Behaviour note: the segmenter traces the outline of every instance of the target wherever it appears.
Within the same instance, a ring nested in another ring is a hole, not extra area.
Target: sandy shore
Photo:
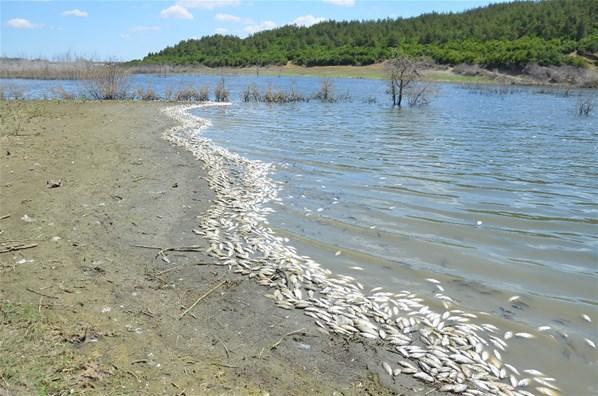
[[[0,394],[65,394],[69,392],[97,394],[367,394],[438,394],[406,375],[393,380],[382,374],[380,350],[374,343],[349,342],[341,337],[322,335],[311,319],[300,312],[277,308],[263,295],[268,291],[251,280],[228,272],[226,267],[216,266],[204,253],[207,242],[192,232],[212,196],[199,163],[188,153],[166,143],[160,135],[175,122],[161,114],[162,103],[0,102]],[[195,246],[194,252],[169,252],[168,262],[156,256],[159,250],[137,246],[161,248]],[[182,317],[195,301],[213,289]]]

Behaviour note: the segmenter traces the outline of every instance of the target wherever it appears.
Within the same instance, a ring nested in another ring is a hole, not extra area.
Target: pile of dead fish
[[[307,256],[302,256],[283,238],[276,236],[268,224],[268,214],[273,210],[266,205],[277,201],[280,188],[269,176],[272,171],[272,164],[247,159],[215,144],[201,135],[201,129],[210,125],[208,121],[193,115],[188,110],[205,105],[167,107],[164,112],[181,123],[163,134],[165,139],[192,152],[205,168],[209,185],[215,193],[213,204],[201,220],[200,229],[194,231],[210,240],[209,254],[236,272],[250,277],[271,290],[269,295],[279,307],[287,309],[300,309],[313,318],[322,331],[376,340],[397,354],[396,361],[380,362],[381,366],[391,376],[406,374],[432,385],[438,390],[466,395],[531,395],[536,394],[555,395],[560,393],[555,380],[536,370],[520,370],[503,361],[501,353],[508,348],[506,340],[512,337],[532,338],[528,333],[499,333],[499,329],[490,324],[478,323],[476,315],[455,309],[454,301],[444,293],[438,281],[429,279],[439,289],[435,296],[444,308],[444,312],[435,312],[413,293],[406,291],[396,293],[384,292],[378,288],[366,293],[357,280],[349,276],[335,275]]]

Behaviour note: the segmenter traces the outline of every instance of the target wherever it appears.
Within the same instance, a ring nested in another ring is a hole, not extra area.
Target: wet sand
[[[207,242],[193,232],[212,197],[199,163],[188,153],[166,143],[160,135],[174,123],[159,111],[165,104],[122,102],[0,102],[0,387],[0,394],[48,393],[137,394],[439,394],[406,375],[392,380],[384,374],[380,362],[391,357],[375,344],[321,334],[311,319],[299,312],[280,309],[264,296],[269,290],[216,264],[204,254]],[[193,251],[171,251],[160,257],[159,248],[193,246]]]

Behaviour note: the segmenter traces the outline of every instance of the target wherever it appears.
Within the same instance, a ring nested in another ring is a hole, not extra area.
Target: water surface
[[[353,276],[369,287],[384,286],[387,291],[411,290],[430,297],[437,291],[425,278],[440,279],[448,294],[469,311],[482,312],[480,321],[497,325],[504,331],[528,332],[537,336],[534,340],[512,339],[504,358],[522,369],[535,368],[556,379],[566,394],[597,394],[598,388],[595,377],[598,354],[583,339],[597,340],[596,327],[581,318],[584,313],[598,321],[598,123],[596,117],[582,118],[574,114],[575,99],[556,92],[542,93],[531,88],[497,92],[495,87],[486,92],[453,85],[440,85],[430,107],[395,110],[388,106],[382,81],[337,81],[337,89],[351,91],[355,99],[349,103],[324,104],[317,102],[281,105],[235,103],[227,108],[203,108],[196,113],[212,120],[214,126],[205,133],[216,142],[247,157],[271,162],[278,165],[272,177],[281,183],[283,203],[270,218],[276,232],[290,238],[290,243],[336,272]],[[377,104],[361,101],[372,94],[377,96]],[[539,332],[538,326],[551,326],[550,330]]]

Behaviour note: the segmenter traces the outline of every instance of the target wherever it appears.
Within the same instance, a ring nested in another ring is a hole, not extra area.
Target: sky
[[[19,0],[15,1],[0,0],[0,56],[55,59],[67,56],[82,56],[99,60],[124,60],[137,59],[183,40],[214,34],[230,34],[245,37],[256,32],[290,24],[309,26],[322,20],[357,20],[386,18],[409,17],[428,12],[457,12],[504,0],[301,0],[155,0],[151,1],[137,0],[120,1],[116,0],[88,1]]]

